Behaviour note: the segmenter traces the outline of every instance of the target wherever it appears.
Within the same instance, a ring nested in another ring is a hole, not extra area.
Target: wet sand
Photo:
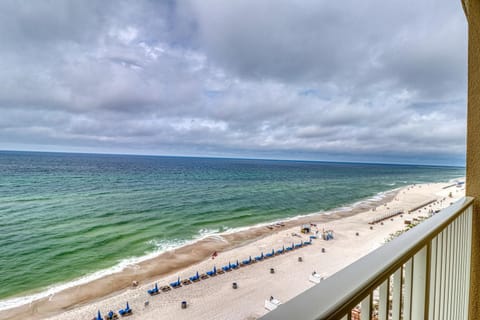
[[[411,186],[386,194],[383,199],[362,203],[349,210],[335,212],[329,215],[321,214],[311,215],[289,221],[284,221],[282,225],[260,226],[237,232],[208,237],[195,243],[164,253],[154,258],[129,267],[122,271],[88,283],[62,291],[48,298],[38,300],[30,304],[1,312],[0,319],[39,319],[51,317],[55,319],[91,319],[99,308],[105,314],[111,309],[117,312],[128,299],[135,313],[129,319],[156,319],[160,313],[164,319],[239,319],[256,318],[264,314],[263,300],[273,295],[284,302],[314,285],[308,281],[308,276],[314,270],[326,276],[337,271],[381,245],[390,234],[402,228],[406,213],[409,209],[431,200],[443,200],[430,205],[429,210],[444,207],[456,198],[463,196],[463,191],[455,187],[443,189],[448,183]],[[152,297],[147,296],[146,290],[152,287],[155,280],[161,286],[176,280],[179,275],[182,279],[194,275],[197,270],[201,273],[211,269],[215,265],[219,268],[226,264],[258,255],[262,251],[266,253],[291,244],[307,240],[308,236],[300,235],[299,226],[305,223],[315,223],[319,229],[334,229],[335,239],[330,241],[316,240],[312,245],[255,264]],[[396,217],[370,229],[369,221],[384,214],[400,209],[405,211],[404,218]],[[427,215],[426,209],[421,209],[411,214],[412,218],[418,215]],[[180,309],[180,303],[185,299],[190,306],[184,310]],[[216,260],[211,260],[211,253],[220,252]],[[240,287],[234,291],[230,284],[235,281]],[[135,289],[131,285],[134,280],[141,284]],[[448,198],[448,192],[454,193],[454,198]],[[274,274],[269,274],[270,267],[276,270]],[[304,261],[297,262],[300,255]],[[148,300],[148,307],[143,305]],[[325,248],[325,254],[320,248]]]

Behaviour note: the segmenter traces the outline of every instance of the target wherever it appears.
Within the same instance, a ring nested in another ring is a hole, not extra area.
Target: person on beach
[[[217,251],[214,251],[213,255],[212,253],[212,259],[216,259],[214,258],[218,256],[218,255]]]

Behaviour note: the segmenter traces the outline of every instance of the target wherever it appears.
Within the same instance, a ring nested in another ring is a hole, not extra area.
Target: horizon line
[[[353,161],[321,160],[291,159],[262,158],[250,157],[214,156],[182,155],[153,154],[129,153],[101,152],[64,151],[49,151],[27,150],[8,150],[0,149],[0,152],[13,152],[36,153],[72,154],[87,155],[107,155],[118,156],[159,157],[182,158],[218,159],[245,160],[254,160],[277,161],[314,162],[323,163],[334,163],[357,164],[367,164],[390,165],[422,166],[449,167],[466,168],[466,166],[457,165],[435,164],[417,163],[383,162]]]

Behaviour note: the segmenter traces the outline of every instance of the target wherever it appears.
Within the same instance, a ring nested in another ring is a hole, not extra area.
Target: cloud
[[[0,148],[61,150],[196,155],[247,156],[363,161],[463,163],[465,150],[466,27],[460,4],[449,1],[350,1],[339,3],[327,1],[234,1],[193,0],[189,1],[118,1],[46,2],[6,1],[0,3],[0,125]]]

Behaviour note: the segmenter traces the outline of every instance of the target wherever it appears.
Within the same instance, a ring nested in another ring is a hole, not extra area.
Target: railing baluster
[[[456,318],[458,316],[455,312],[455,305],[456,296],[455,298],[456,290],[455,277],[456,269],[455,271],[456,263],[456,238],[455,225],[455,221],[452,221],[451,225],[450,223],[451,229],[450,234],[451,238],[450,240],[451,248],[451,258],[450,281],[449,299],[450,309],[450,314]]]
[[[465,289],[466,291],[465,282],[465,271],[466,273],[465,264],[461,261],[465,261],[467,248],[466,245],[467,232],[466,225],[466,217],[467,215],[465,211],[459,218],[461,222],[461,226],[460,233],[462,235],[460,249],[461,258],[460,265],[460,293],[461,291],[459,304],[460,314],[461,319],[465,319],[465,312],[463,303],[465,298]]]
[[[460,309],[459,311],[460,296],[461,292],[460,291],[460,285],[459,281],[460,275],[459,273],[460,269],[460,249],[461,251],[460,242],[460,236],[461,238],[460,229],[460,222],[458,218],[453,221],[454,231],[454,244],[455,248],[454,253],[454,271],[453,280],[454,288],[453,293],[454,295],[453,300],[454,302],[453,307],[454,313],[457,317],[461,316],[459,315]]]
[[[447,313],[448,319],[454,319],[455,317],[452,306],[452,300],[453,275],[452,277],[453,271],[453,257],[454,253],[453,242],[453,227],[451,223],[447,228],[448,232],[448,264],[447,271],[448,269],[447,278],[446,295],[447,299],[445,303],[447,304],[447,308],[448,312]]]
[[[402,276],[402,269],[404,268],[400,267],[402,268],[397,269],[393,276],[393,282],[392,303],[392,320],[400,320],[401,318],[401,298],[403,281]]]
[[[443,234],[443,231],[436,236],[437,242],[437,255],[436,278],[435,302],[434,315],[433,319],[441,319],[441,304],[443,284],[442,283],[444,257]]]
[[[449,241],[451,240],[450,235],[450,228],[447,226],[445,229],[444,240],[445,248],[444,257],[445,255],[444,270],[444,277],[442,282],[443,286],[443,297],[442,306],[444,310],[444,315],[443,313],[442,319],[449,319],[451,315],[450,314],[448,306],[449,300],[449,292],[450,288],[449,285],[450,263],[450,246]]]
[[[473,213],[472,205],[466,209],[467,213],[467,238],[466,242],[467,250],[465,268],[466,268],[465,277],[466,295],[464,303],[465,316],[464,319],[466,319],[470,316],[468,315],[469,303],[469,293],[470,283],[471,261],[471,257],[472,235],[472,225],[473,221],[472,217]]]
[[[462,261],[466,261],[467,251],[467,237],[468,239],[467,230],[467,213],[466,211],[460,216],[461,222],[461,232],[462,236],[461,249],[460,276],[461,288],[461,297],[459,303],[460,313],[461,319],[466,319],[466,315],[464,306],[464,302],[466,295],[465,291],[469,289],[465,286],[466,278],[466,271],[467,273],[466,264]]]
[[[431,320],[435,319],[434,316],[434,312],[436,297],[437,284],[436,282],[437,260],[437,238],[433,238],[431,241],[430,262],[430,277],[429,286],[430,290],[429,299],[429,319]]]
[[[389,302],[389,288],[390,282],[388,277],[379,287],[379,315],[378,319],[381,320],[388,320]]]
[[[428,264],[428,256],[429,246],[427,245],[420,250],[414,255],[413,260],[412,292],[411,315],[411,319],[416,320],[425,319],[426,310],[428,310],[428,306],[426,309],[426,305],[427,301],[426,298],[428,294],[426,286],[429,279],[427,270]]]
[[[404,298],[403,319],[406,320],[410,320],[411,318],[412,286],[413,261],[413,257],[412,256],[405,264],[405,277],[404,294]]]
[[[372,308],[373,302],[372,304],[373,299],[372,298],[372,294],[369,294],[367,297],[362,300],[361,305],[361,320],[370,320],[371,318]]]

